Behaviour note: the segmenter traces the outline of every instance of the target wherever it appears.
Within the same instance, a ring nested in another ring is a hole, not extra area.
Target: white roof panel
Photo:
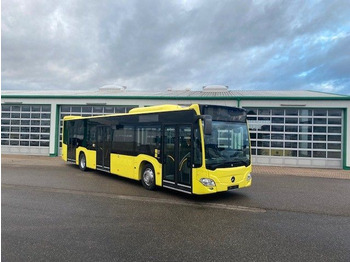
[[[1,94],[5,97],[9,95],[21,97],[22,96],[38,96],[47,97],[57,96],[62,97],[67,96],[72,97],[70,96],[98,97],[102,96],[119,97],[136,97],[140,98],[159,97],[169,98],[170,97],[204,97],[202,98],[217,97],[235,97],[263,98],[274,97],[287,98],[291,97],[296,98],[317,98],[321,97],[328,98],[340,97],[348,98],[350,96],[312,91],[301,90],[295,91],[277,91],[237,90],[230,90],[224,91],[220,90],[211,92],[209,91],[201,91],[179,90],[152,91],[122,90],[103,89],[99,90],[47,90],[43,91],[33,90],[2,90]]]

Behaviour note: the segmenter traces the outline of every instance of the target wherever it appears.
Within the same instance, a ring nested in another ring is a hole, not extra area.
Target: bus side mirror
[[[207,135],[211,135],[212,133],[212,117],[209,115],[205,115],[204,118],[204,134]]]
[[[208,115],[203,115],[204,127],[204,134],[207,135],[211,135],[212,133],[212,116]]]
[[[204,134],[207,135],[211,135],[212,133],[212,116],[210,115],[198,115],[200,116],[196,116],[197,121],[198,120],[201,119],[204,123]]]

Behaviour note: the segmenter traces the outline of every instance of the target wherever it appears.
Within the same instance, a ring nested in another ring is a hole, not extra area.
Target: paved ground
[[[283,167],[263,166],[259,166],[253,165],[253,173],[255,174],[259,174],[282,175],[288,175],[295,176],[312,177],[327,178],[342,179],[350,179],[350,170],[330,169],[303,168],[295,167]]]
[[[290,175],[294,176],[317,177],[329,178],[342,179],[350,179],[350,170],[332,169],[301,168],[297,167],[293,167],[265,166],[261,166],[253,165],[253,174],[256,175],[262,174],[267,175]],[[2,163],[15,163],[19,165],[25,164],[26,165],[30,164],[37,165],[47,165],[47,161],[49,161],[51,165],[55,165],[59,166],[65,164],[60,157],[33,156],[13,155],[2,155]]]
[[[305,174],[304,169],[293,169],[287,173],[283,168],[270,169],[269,173],[261,167],[254,170],[252,187],[208,196],[191,196],[164,189],[153,191],[147,191],[137,182],[96,171],[81,172],[77,166],[66,163],[59,158],[24,156],[2,156],[2,230],[1,255],[2,261],[234,261],[350,261],[350,179],[334,179],[319,177],[295,176],[296,173]]]

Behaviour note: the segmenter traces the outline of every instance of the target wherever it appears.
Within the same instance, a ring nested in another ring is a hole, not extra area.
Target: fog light
[[[204,186],[208,186],[213,187],[211,186],[216,186],[215,182],[214,181],[214,180],[207,178],[201,178],[200,181]]]
[[[250,181],[252,178],[251,174],[249,173],[247,176],[247,181]]]

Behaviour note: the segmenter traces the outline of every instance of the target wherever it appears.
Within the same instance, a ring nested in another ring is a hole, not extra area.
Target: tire
[[[86,158],[84,153],[80,153],[79,158],[79,167],[81,171],[87,171]]]
[[[156,187],[155,182],[155,174],[153,166],[151,164],[147,164],[143,167],[142,172],[142,174],[141,179],[143,187],[147,189],[148,190],[155,190]]]

